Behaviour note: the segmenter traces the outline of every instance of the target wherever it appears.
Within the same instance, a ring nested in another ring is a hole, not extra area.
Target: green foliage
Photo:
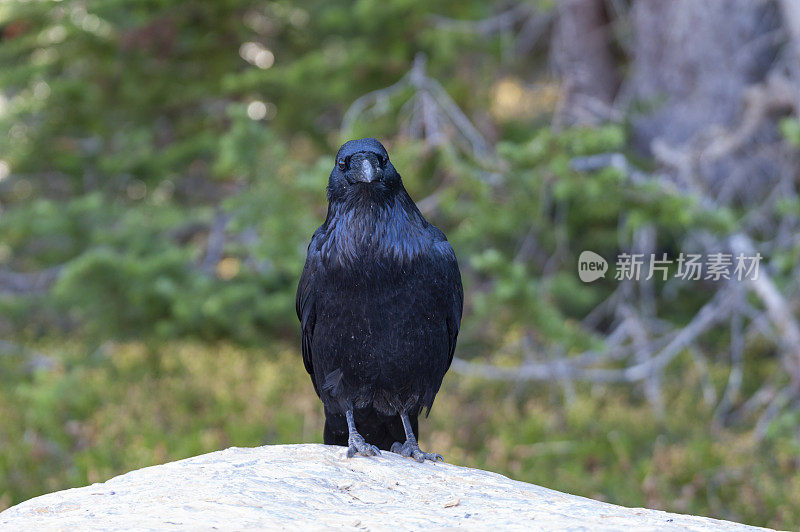
[[[289,384],[298,382],[305,370],[295,364],[293,351],[277,344],[272,354],[259,350],[241,351],[225,346],[210,347],[197,344],[167,345],[159,355],[159,373],[153,373],[148,349],[137,345],[105,346],[88,359],[78,348],[65,349],[55,368],[28,373],[21,357],[0,357],[2,381],[0,413],[5,421],[0,428],[0,479],[0,502],[5,505],[61,487],[99,481],[126,470],[198,454],[231,445],[256,445],[260,442],[289,442],[304,437],[299,414],[320,417],[312,398],[302,394],[298,401],[290,399],[298,391]],[[280,407],[283,401],[295,406],[285,411]]]
[[[354,125],[354,134],[382,137],[412,196],[428,205],[425,215],[444,230],[454,246],[464,274],[466,309],[457,356],[468,358],[497,353],[496,363],[514,366],[524,357],[523,340],[570,354],[603,347],[603,330],[588,331],[577,323],[618,286],[611,276],[588,285],[574,274],[579,253],[588,249],[612,260],[642,226],[658,227],[658,247],[672,251],[692,229],[724,234],[736,230],[742,213],[731,209],[710,211],[654,182],[634,183],[618,168],[576,173],[569,164],[577,157],[631,150],[622,125],[554,131],[541,120],[550,110],[538,99],[533,112],[494,117],[494,81],[511,76],[532,80],[543,54],[508,61],[507,34],[494,39],[437,25],[438,17],[477,19],[493,14],[502,2],[331,1],[88,0],[84,2],[13,2],[0,5],[0,269],[27,272],[63,267],[53,287],[35,294],[0,294],[0,337],[37,346],[54,357],[54,365],[31,370],[29,355],[1,348],[0,366],[0,508],[47,491],[98,481],[127,470],[230,446],[320,440],[321,410],[299,361],[293,297],[309,238],[326,213],[325,188],[344,110],[362,94],[391,85],[407,73],[417,52],[426,53],[428,74],[441,82],[463,111],[493,137],[497,157],[477,160],[444,144],[437,148],[399,133],[410,89]],[[700,405],[700,385],[687,361],[680,360],[667,371],[667,415],[659,420],[635,390],[576,388],[565,403],[559,385],[510,387],[449,376],[424,433],[429,446],[457,463],[500,471],[522,480],[626,505],[646,505],[788,528],[798,523],[796,416],[787,413],[775,421],[764,444],[754,444],[746,428],[709,433],[712,411]],[[665,315],[677,325],[685,323],[706,300],[702,289],[665,296],[659,283],[656,295]],[[776,361],[767,342],[749,347],[743,392],[754,393]],[[770,258],[778,284],[791,280],[799,256],[788,252]],[[728,366],[712,363],[713,388],[723,390]],[[780,129],[788,141],[797,144],[797,120],[785,118]],[[776,215],[799,212],[796,200],[780,201]],[[556,9],[550,0],[535,3],[541,10]]]
[[[787,118],[782,119],[779,124],[780,131],[784,138],[791,143],[794,147],[800,146],[800,122],[795,118]]]

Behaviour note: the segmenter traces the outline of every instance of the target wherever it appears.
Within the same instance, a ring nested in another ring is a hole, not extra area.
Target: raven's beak
[[[369,160],[365,158],[361,162],[361,166],[359,174],[360,180],[368,183],[372,181],[375,176],[375,172],[373,166]]]
[[[369,156],[360,159],[360,161],[355,161],[348,175],[351,181],[367,183],[371,183],[378,180],[382,177],[382,169],[376,168]]]

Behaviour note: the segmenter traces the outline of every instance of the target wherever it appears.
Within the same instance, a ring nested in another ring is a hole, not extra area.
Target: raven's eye
[[[388,161],[388,157],[387,157],[383,155],[378,155],[378,159],[381,166],[385,166]]]
[[[345,170],[346,168],[346,159],[344,158],[339,158],[337,161],[337,165],[340,170]]]

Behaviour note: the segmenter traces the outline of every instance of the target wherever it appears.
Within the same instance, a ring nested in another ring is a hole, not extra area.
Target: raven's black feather
[[[430,409],[453,356],[462,313],[463,291],[455,253],[442,232],[426,221],[406,191],[383,146],[373,138],[348,142],[340,148],[328,185],[329,208],[325,222],[314,232],[297,292],[296,308],[301,324],[303,362],[326,409],[325,443],[342,444],[347,441],[346,410],[354,411],[355,424],[367,440],[386,450],[392,441],[404,441],[404,432],[397,414],[408,414],[416,434],[416,419],[422,408]]]

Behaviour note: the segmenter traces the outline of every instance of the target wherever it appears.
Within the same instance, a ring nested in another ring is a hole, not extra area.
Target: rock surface
[[[379,457],[346,459],[343,447],[316,445],[285,445],[254,448],[232,448],[162,465],[137,470],[91,486],[66,490],[37,497],[0,513],[0,530],[81,529],[233,529],[290,527],[296,529],[342,528],[384,530],[462,527],[471,529],[536,530],[548,529],[601,530],[637,529],[722,530],[757,530],[752,527],[724,521],[644,509],[632,509],[595,501],[512,480],[494,473],[439,463],[418,463],[386,451]]]

